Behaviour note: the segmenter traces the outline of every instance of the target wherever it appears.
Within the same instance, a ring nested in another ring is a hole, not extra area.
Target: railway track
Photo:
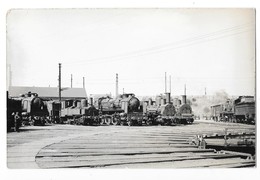
[[[108,126],[93,127],[79,126],[63,125],[44,127],[30,127],[33,128],[38,128],[38,130],[32,131],[23,131],[17,136],[18,133],[9,133],[7,136],[7,153],[8,168],[127,168],[203,168],[207,167],[222,168],[251,167],[255,167],[255,160],[245,158],[240,154],[226,152],[218,153],[213,149],[199,149],[196,145],[190,144],[189,140],[198,134],[204,134],[221,133],[228,124],[218,123],[207,123],[197,121],[193,125],[177,126],[148,126],[144,127]],[[245,125],[244,128],[249,129],[254,126]],[[20,137],[22,139],[12,139]]]

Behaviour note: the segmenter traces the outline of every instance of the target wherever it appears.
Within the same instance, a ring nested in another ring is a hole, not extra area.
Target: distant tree
[[[204,107],[203,112],[206,114],[208,114],[210,111],[209,107]]]

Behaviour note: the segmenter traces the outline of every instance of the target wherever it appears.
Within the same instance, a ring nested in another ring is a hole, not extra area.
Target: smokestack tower
[[[118,96],[118,74],[116,72],[116,94],[115,94],[117,98]]]

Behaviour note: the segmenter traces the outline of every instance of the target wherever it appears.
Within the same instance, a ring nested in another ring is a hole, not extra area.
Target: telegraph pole
[[[116,97],[118,97],[118,74],[116,72]]]
[[[61,63],[59,63],[59,100],[61,103]]]
[[[83,87],[85,90],[85,77],[83,77]]]
[[[72,84],[73,80],[72,73],[71,75],[71,87],[72,89]]]

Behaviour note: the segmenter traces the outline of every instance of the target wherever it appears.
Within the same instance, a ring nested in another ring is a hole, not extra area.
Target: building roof
[[[58,88],[56,87],[32,87],[14,86],[10,86],[9,89],[9,96],[14,97],[18,97],[22,94],[29,93],[27,92],[37,93],[39,97],[52,98],[57,98],[59,97]],[[87,96],[86,92],[84,88],[62,88],[61,94],[62,98],[86,98]]]

